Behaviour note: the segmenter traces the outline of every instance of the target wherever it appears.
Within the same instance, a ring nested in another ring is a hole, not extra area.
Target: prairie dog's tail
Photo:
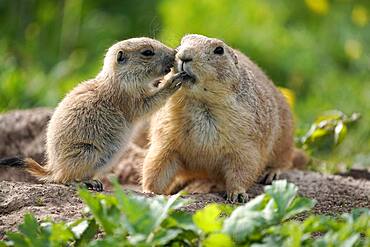
[[[299,169],[303,169],[308,163],[310,160],[309,156],[301,149],[295,148],[293,152],[293,157],[292,161],[293,165],[293,168]]]
[[[26,169],[29,173],[38,178],[41,178],[46,176],[50,174],[49,173],[46,168],[42,166],[34,160],[30,158],[12,157],[10,158],[6,158],[0,159],[0,166],[18,167],[22,167]]]

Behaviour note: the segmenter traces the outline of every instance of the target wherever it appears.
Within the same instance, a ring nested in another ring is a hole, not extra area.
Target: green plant
[[[347,134],[348,127],[358,122],[361,116],[359,113],[354,113],[350,116],[348,116],[342,112],[337,110],[333,110],[324,113],[317,118],[311,126],[307,133],[305,135],[298,139],[298,144],[307,151],[314,155],[322,153],[326,153],[330,152],[337,146],[342,142]]]
[[[303,221],[291,220],[298,214],[309,210],[316,204],[313,200],[297,196],[298,189],[295,185],[282,180],[265,187],[265,193],[253,199],[246,204],[235,208],[227,205],[210,204],[191,215],[179,210],[182,206],[187,205],[188,200],[181,198],[179,194],[170,197],[158,196],[148,198],[130,193],[124,193],[117,183],[115,187],[114,195],[102,194],[93,194],[85,190],[80,190],[80,196],[86,204],[90,214],[71,223],[47,221],[39,224],[32,215],[26,215],[22,224],[18,228],[20,232],[7,232],[7,241],[0,241],[0,247],[11,246],[312,246],[369,246],[370,228],[370,211],[366,209],[355,210],[350,214],[345,214],[337,218],[317,215],[310,216]]]

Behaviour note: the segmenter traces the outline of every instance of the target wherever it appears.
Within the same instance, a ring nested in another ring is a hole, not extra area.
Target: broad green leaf
[[[94,195],[86,189],[80,189],[79,194],[82,199],[87,205],[90,211],[94,216],[97,222],[101,225],[103,229],[107,234],[111,234],[119,227],[120,223],[120,214],[119,210],[116,205],[116,199],[111,196],[107,195],[99,194]]]
[[[148,237],[150,233],[154,230],[158,217],[160,217],[161,213],[161,209],[164,205],[159,202],[165,199],[162,197],[151,200],[146,198],[137,196],[130,194],[126,194],[119,188],[115,188],[115,194],[118,200],[118,205],[123,215],[123,222],[128,231],[132,235],[138,234],[141,236]]]
[[[251,235],[258,229],[260,229],[267,225],[267,223],[262,212],[257,211],[247,210],[244,206],[240,206],[233,212],[229,218],[225,219],[223,226],[222,232],[227,234],[231,236],[234,241],[238,243],[242,243],[246,241],[247,237]]]
[[[220,218],[221,211],[218,206],[217,204],[210,204],[208,205],[202,209],[197,211],[193,216],[193,220],[196,226],[205,233],[208,233],[220,231],[222,228],[222,221]]]
[[[266,186],[265,187],[265,193],[273,198],[276,204],[278,212],[279,217],[283,217],[287,208],[288,208],[296,196],[297,194],[298,188],[295,184],[289,183],[285,180],[279,180],[277,181],[273,181],[272,185]]]
[[[180,199],[181,194],[179,194],[172,196],[168,199],[163,196],[157,196],[153,198],[148,198],[131,194],[125,194],[122,190],[120,185],[116,181],[114,184],[116,197],[118,200],[118,205],[124,217],[122,218],[127,229],[133,238],[140,239],[144,236],[150,241],[154,236],[154,233],[159,230],[160,226],[169,215],[174,210],[186,204],[187,200]]]
[[[311,210],[315,205],[316,203],[316,201],[308,198],[298,197],[300,198],[295,198],[291,204],[286,210],[286,212],[283,218],[283,220],[285,220],[290,218],[293,216],[303,212]]]
[[[234,244],[232,240],[228,235],[221,233],[212,233],[204,240],[203,241],[203,246],[208,247],[230,247],[234,246]]]

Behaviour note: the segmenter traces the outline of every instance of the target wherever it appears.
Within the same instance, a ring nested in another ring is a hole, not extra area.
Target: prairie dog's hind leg
[[[236,154],[231,155],[224,160],[225,163],[223,173],[224,173],[226,189],[226,199],[231,202],[245,202],[249,200],[248,195],[246,192],[257,180],[260,173],[259,163],[260,161],[257,154],[252,152],[250,153],[255,155],[254,156],[250,155],[249,157],[244,156],[240,156]]]
[[[177,155],[171,152],[166,154],[162,153],[162,152],[151,149],[147,155],[144,160],[143,171],[143,177],[142,184],[143,192],[152,192],[158,194],[170,194],[171,185],[173,182],[177,173],[181,170],[181,164],[179,159]]]
[[[109,165],[112,154],[109,152],[105,152],[104,154],[97,149],[94,145],[90,144],[79,143],[72,146],[65,150],[59,158],[54,161],[50,167],[52,171],[50,180],[54,182],[68,184],[78,183],[81,182],[88,188],[99,191],[103,190],[102,183],[98,180],[94,180],[94,178],[100,171],[105,169]]]

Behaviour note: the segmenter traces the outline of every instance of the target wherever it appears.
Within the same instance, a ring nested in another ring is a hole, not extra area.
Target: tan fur
[[[173,188],[172,184],[178,174],[182,176],[184,180],[190,180],[196,177],[212,179],[225,186],[228,194],[233,195],[243,193],[253,184],[266,169],[272,172],[292,167],[293,139],[293,124],[290,109],[284,98],[271,81],[249,58],[240,52],[232,49],[220,40],[198,35],[188,35],[183,38],[176,57],[180,71],[184,71],[196,78],[196,83],[184,82],[180,88],[153,117],[151,124],[151,144],[143,166],[143,190],[163,194],[171,193]],[[223,55],[214,54],[214,49],[219,46],[223,47],[225,51]],[[192,60],[182,64],[187,58]]]
[[[154,83],[165,75],[174,62],[174,51],[156,40],[145,38],[135,38],[116,43],[108,51],[105,57],[103,69],[94,79],[81,83],[75,88],[60,102],[51,119],[47,131],[47,163],[45,167],[40,166],[30,159],[26,160],[26,167],[34,174],[39,176],[41,180],[53,182],[64,183],[76,180],[87,180],[107,170],[117,157],[116,153],[125,148],[135,123],[162,106],[167,98],[178,89],[169,82],[159,89],[152,87]],[[145,56],[141,53],[147,49],[154,51],[155,55],[151,56]],[[117,59],[121,53],[126,59],[121,64]]]

